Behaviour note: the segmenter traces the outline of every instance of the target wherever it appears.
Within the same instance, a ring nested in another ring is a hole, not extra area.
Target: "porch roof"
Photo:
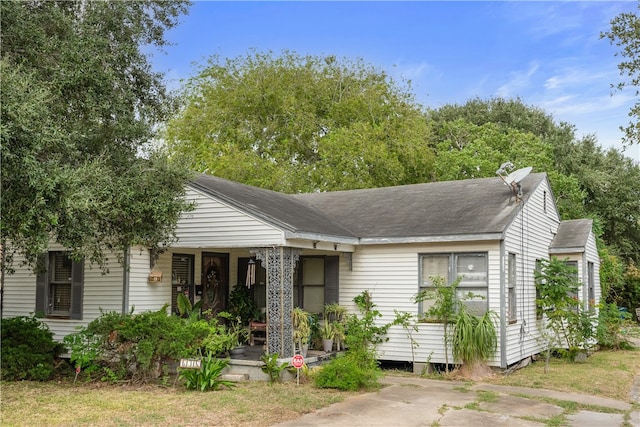
[[[193,183],[194,187],[231,205],[285,230],[300,235],[318,235],[348,238],[361,243],[374,243],[435,240],[464,240],[463,236],[492,239],[500,238],[517,213],[518,204],[510,189],[499,177],[417,184],[382,188],[291,195],[253,187],[209,175],[201,175]],[[543,173],[529,174],[521,183],[524,202],[547,175]]]

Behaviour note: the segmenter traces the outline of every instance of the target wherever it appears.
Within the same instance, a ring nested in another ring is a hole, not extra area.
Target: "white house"
[[[324,305],[335,301],[354,311],[353,297],[368,289],[385,323],[393,320],[396,310],[418,315],[425,309],[411,300],[416,294],[430,284],[429,276],[440,275],[451,281],[463,274],[459,291],[484,297],[464,302],[477,312],[493,310],[499,315],[499,345],[490,365],[506,367],[541,351],[536,315],[534,271],[538,260],[558,256],[576,264],[584,289],[578,294],[586,308],[600,299],[599,262],[590,220],[560,221],[546,173],[531,173],[523,179],[518,193],[499,177],[336,192],[289,195],[249,186],[203,174],[188,185],[187,197],[197,203],[194,211],[184,214],[177,226],[178,241],[153,263],[146,248],[131,248],[125,256],[130,268],[123,268],[113,260],[107,275],[97,268],[69,261],[61,247],[52,245],[47,255],[48,273],[38,276],[23,268],[5,279],[3,318],[39,312],[58,340],[99,316],[101,311],[154,311],[168,303],[174,313],[177,293],[183,293],[194,299],[205,298],[210,307],[225,309],[230,288],[248,285],[257,304],[266,308],[268,323],[268,351],[287,358],[294,354],[290,311],[297,305],[311,312],[321,312]],[[420,323],[414,337],[417,343],[415,362],[445,363],[441,324]],[[400,325],[389,329],[389,340],[380,347],[381,360],[412,361],[411,343]],[[256,280],[247,280],[248,264],[257,260]]]

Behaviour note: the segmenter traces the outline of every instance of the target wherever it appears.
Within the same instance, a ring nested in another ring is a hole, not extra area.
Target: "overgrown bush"
[[[104,313],[78,332],[65,338],[71,347],[71,360],[78,367],[96,369],[100,370],[111,378],[145,381],[159,377],[166,362],[182,358],[200,356],[209,352],[215,355],[226,351],[229,341],[224,327],[217,324],[216,320],[195,320],[191,318],[184,319],[168,315],[165,307],[157,311],[152,311],[135,314],[125,314],[114,312]]]
[[[492,356],[496,349],[498,340],[497,336],[496,325],[498,321],[498,317],[496,313],[492,311],[488,311],[482,316],[476,316],[468,312],[464,304],[460,304],[459,310],[454,328],[452,339],[454,357],[472,369],[474,364],[480,364],[484,363]]]
[[[344,390],[375,389],[379,387],[378,380],[381,374],[377,359],[377,346],[388,339],[386,334],[391,324],[377,325],[376,320],[382,316],[373,303],[371,296],[367,290],[353,299],[359,309],[359,315],[353,314],[346,319],[346,331],[345,342],[347,349],[346,353],[343,357],[339,357],[324,365],[315,377],[315,385],[322,388],[333,388]]]
[[[367,390],[379,388],[379,379],[382,373],[377,364],[371,364],[369,360],[368,364],[363,364],[355,354],[347,352],[345,355],[332,360],[330,363],[322,367],[314,378],[316,386],[320,388],[333,388],[341,390],[354,391],[365,389]]]
[[[53,340],[53,333],[49,331],[47,325],[34,317],[21,317],[1,319],[1,371],[3,380],[33,380],[42,381],[50,379],[54,372],[57,359],[65,350],[64,345]]]
[[[551,340],[546,341],[550,344],[554,342],[560,346],[554,350],[571,359],[578,353],[590,349],[596,336],[595,320],[595,310],[585,310],[576,296],[581,285],[578,279],[576,268],[552,256],[551,260],[541,260],[541,269],[535,272],[539,293],[539,297],[536,301],[538,310],[544,315],[544,327],[550,331]]]
[[[631,315],[627,312],[621,312],[615,303],[601,303],[599,309],[599,318],[597,330],[597,339],[598,343],[601,347],[616,350],[630,347],[630,345],[628,341],[621,336],[622,329],[625,323],[629,322]]]

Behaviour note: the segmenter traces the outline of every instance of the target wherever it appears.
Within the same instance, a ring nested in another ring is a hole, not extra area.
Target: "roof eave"
[[[584,253],[585,251],[585,247],[564,247],[562,248],[550,248],[549,250],[549,254],[561,254],[580,253]]]
[[[285,231],[285,239],[297,239],[313,241],[324,242],[328,242],[341,244],[358,245],[361,241],[356,237],[340,236],[334,235],[330,235],[319,233],[300,231]]]
[[[499,232],[495,232],[491,233],[468,234],[456,235],[442,235],[420,236],[392,237],[368,237],[360,239],[360,245],[389,244],[425,243],[461,242],[482,241],[498,241],[503,239],[503,233]]]

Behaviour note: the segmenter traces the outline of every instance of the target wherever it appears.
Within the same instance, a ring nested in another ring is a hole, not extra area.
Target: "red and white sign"
[[[292,366],[299,369],[300,368],[304,365],[304,358],[302,355],[298,354],[297,354],[292,357]]]

